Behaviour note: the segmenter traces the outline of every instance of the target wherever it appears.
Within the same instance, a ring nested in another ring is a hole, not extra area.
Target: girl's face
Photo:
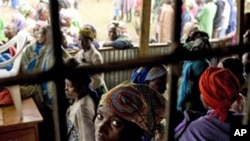
[[[73,99],[77,98],[78,96],[78,92],[77,92],[75,87],[72,82],[73,81],[71,81],[67,79],[65,79],[65,93],[68,98]]]
[[[122,139],[120,139],[125,128],[125,121],[115,114],[110,108],[105,106],[100,106],[97,111],[97,115],[95,121],[95,140],[98,141],[119,141]]]
[[[80,36],[79,40],[81,43],[81,45],[82,49],[87,50],[90,48],[90,42],[88,38],[81,36]]]

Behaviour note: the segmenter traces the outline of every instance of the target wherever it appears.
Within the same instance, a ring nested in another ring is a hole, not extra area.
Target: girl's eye
[[[122,126],[122,122],[118,120],[113,120],[112,123],[113,126],[117,127],[121,127]]]

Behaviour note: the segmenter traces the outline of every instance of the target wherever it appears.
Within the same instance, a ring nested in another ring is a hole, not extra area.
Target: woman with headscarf
[[[163,93],[165,92],[167,88],[166,89],[167,83],[167,72],[166,68],[162,65],[158,65],[160,66],[155,66],[150,69],[145,78],[144,83],[161,94],[165,94]]]
[[[210,61],[206,58],[200,58],[202,59],[194,60],[189,60],[184,62],[182,72],[178,98],[177,105],[177,110],[180,111],[190,110],[197,111],[204,113],[206,112],[205,108],[203,107],[199,97],[200,93],[198,85],[199,80],[200,76],[210,64]],[[188,39],[186,44],[191,44],[186,46],[187,49],[191,51],[202,50],[202,49],[211,48],[209,41],[208,34],[204,32],[198,31],[196,31],[192,33],[189,33],[193,35],[189,35]]]
[[[13,13],[11,18],[11,22],[15,24],[17,26],[17,30],[18,32],[23,29],[24,29],[26,25],[25,20],[25,18],[21,13],[17,12],[18,13]]]
[[[240,84],[236,76],[232,72],[227,69],[215,67],[208,67],[205,72],[201,76],[199,82],[199,87],[201,92],[200,96],[205,108],[208,110],[206,115],[202,116],[185,126],[180,124],[176,129],[182,127],[187,127],[179,135],[176,139],[180,141],[195,140],[208,140],[213,141],[218,140],[223,140],[227,141],[230,140],[230,127],[234,125],[240,125],[242,121],[243,115],[230,111],[232,103],[239,100]]]
[[[141,141],[143,136],[150,138],[154,137],[157,131],[163,128],[160,123],[165,116],[165,99],[158,93],[152,89],[145,85],[130,83],[124,83],[117,86],[102,96],[98,107],[97,114],[95,121],[95,137],[96,141]]]
[[[79,33],[80,47],[81,48],[74,57],[78,60],[77,61],[84,65],[94,65],[103,64],[103,58],[99,51],[98,51],[92,43],[93,39],[97,36],[89,26],[84,26],[80,31]],[[95,90],[96,90],[99,95],[100,96],[108,90],[106,84],[104,80],[104,74],[102,73],[97,73],[99,74],[94,74],[91,76],[92,80],[91,87]]]
[[[25,18],[25,28],[31,35],[33,30],[33,29],[35,26],[36,22],[35,18],[36,14],[36,12],[35,8],[28,4],[23,4],[19,7],[19,11]]]
[[[66,73],[65,84],[65,93],[68,98],[73,101],[72,106],[71,104],[67,110],[67,115],[66,113],[67,119],[68,137],[68,141],[94,141],[94,123],[93,121],[96,114],[96,110],[98,103],[99,99],[97,96],[96,92],[94,91],[90,88],[91,78],[89,74],[83,74],[79,76],[75,75],[71,73]],[[71,68],[77,68],[81,65],[73,58],[69,58],[66,62],[66,65]]]
[[[27,46],[23,54],[21,62],[21,72],[28,74],[32,74],[41,72],[45,72],[52,68],[54,64],[53,48],[51,44],[51,28],[47,23],[43,21],[38,21],[40,22],[36,22],[36,25],[33,31],[35,40]],[[39,126],[39,134],[40,140],[54,140],[54,128],[48,128],[47,125],[53,126],[52,107],[53,100],[53,96],[56,92],[55,89],[55,85],[52,80],[48,82],[44,82],[39,84],[28,84],[30,85],[25,84],[21,85],[20,88],[22,98],[26,98],[32,96],[39,110],[43,117],[43,122]]]

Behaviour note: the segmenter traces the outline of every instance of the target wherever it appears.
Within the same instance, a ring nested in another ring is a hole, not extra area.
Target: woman
[[[243,115],[234,112],[230,110],[232,103],[236,101],[239,102],[240,94],[239,96],[240,88],[240,84],[236,76],[232,72],[227,69],[215,67],[208,67],[205,71],[201,76],[199,82],[199,87],[201,92],[200,96],[204,106],[208,110],[207,114],[193,121],[188,124],[180,124],[176,129],[181,127],[184,128],[183,132],[179,134],[180,135],[176,138],[180,141],[185,141],[189,140],[191,141],[195,140],[200,141],[207,140],[211,141],[220,140],[230,140],[230,127],[234,125],[240,125],[242,121]]]
[[[165,92],[167,88],[166,89],[167,83],[167,72],[166,67],[165,69],[163,65],[158,65],[160,66],[156,66],[150,69],[145,79],[145,84],[149,86],[151,88],[162,94],[164,94],[164,92]]]
[[[163,127],[160,123],[163,119],[165,115],[165,98],[161,95],[152,89],[145,85],[130,83],[126,84],[124,83],[110,90],[110,91],[103,95],[100,101],[95,122],[95,137],[96,141],[142,141],[142,136],[146,136],[148,138],[154,138],[156,131],[162,131]]]
[[[209,60],[206,58],[200,58],[202,59],[194,60],[188,60],[183,63],[181,78],[181,82],[180,83],[178,99],[177,104],[177,110],[182,112],[186,110],[189,110],[198,111],[202,113],[206,113],[206,109],[202,106],[202,103],[199,98],[200,92],[198,85],[199,80],[200,76],[205,70],[207,67],[211,65]],[[195,31],[190,33],[191,34],[188,38],[186,43],[185,48],[191,51],[195,51],[205,49],[211,48],[211,46],[209,42],[209,38],[207,33],[199,31]]]
[[[28,45],[23,53],[21,63],[21,70],[23,73],[32,74],[41,72],[45,72],[52,68],[54,64],[53,48],[51,42],[51,28],[47,23],[42,21],[37,21],[35,27],[33,30],[33,35],[34,33],[35,40]],[[55,85],[52,80],[48,82],[44,82],[39,84],[28,84],[30,85],[25,84],[20,86],[20,90],[22,98],[26,98],[32,96],[39,110],[43,117],[43,122],[39,126],[39,136],[40,140],[53,141],[55,133],[54,128],[48,128],[48,125],[52,127],[53,125],[52,105],[53,101],[53,97],[56,92],[55,89]]]
[[[67,97],[71,100],[73,100],[73,104],[68,108],[67,113],[68,136],[69,136],[68,140],[71,141],[75,140],[84,141],[94,141],[94,122],[93,122],[96,112],[96,108],[98,101],[97,95],[95,91],[94,91],[90,88],[90,84],[91,80],[90,75],[86,74],[80,75],[82,76],[73,75],[72,73],[68,73],[67,75],[66,73],[65,86],[65,92]],[[73,58],[71,58],[67,60],[66,64],[70,67],[76,68],[80,66],[80,64]]]
[[[128,35],[126,33],[125,26],[120,22],[116,21],[112,21],[109,25],[108,27],[108,31],[109,41],[106,41],[103,45],[103,47],[111,47],[119,49],[123,49],[132,48],[133,46],[132,41]]]
[[[103,58],[99,51],[98,51],[92,43],[92,42],[96,35],[91,28],[88,27],[90,26],[84,26],[80,31],[79,35],[80,35],[79,37],[81,48],[79,52],[74,56],[78,62],[79,62],[83,65],[94,65],[103,64]],[[104,74],[102,73],[97,73],[99,74],[95,74],[91,75],[92,82],[91,83],[91,87],[95,90],[96,90],[99,96],[99,97],[104,93],[107,91],[106,82],[105,84],[104,78]]]

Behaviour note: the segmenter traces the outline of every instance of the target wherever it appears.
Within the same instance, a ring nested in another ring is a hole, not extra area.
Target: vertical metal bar
[[[178,82],[179,74],[177,73],[178,71],[178,65],[176,64],[171,64],[170,66],[169,64],[168,82],[169,83],[168,96],[169,100],[167,104],[166,105],[166,128],[164,136],[164,140],[167,141],[174,141],[174,132],[175,124],[174,124],[176,119],[175,118],[177,112],[176,108],[178,87]],[[175,18],[174,21],[174,33],[171,33],[175,35],[174,36],[173,42],[179,44],[180,42],[181,24],[180,26],[181,20],[181,11],[182,1],[180,0],[175,0],[174,3]]]
[[[139,53],[139,57],[143,56],[147,56],[148,55],[149,47],[149,41],[150,27],[150,23],[151,7],[151,0],[143,0],[142,3],[141,22],[140,25],[141,25],[140,28],[141,28],[140,31],[140,38]]]
[[[55,62],[56,62],[53,68],[54,71],[57,76],[55,80],[54,81],[57,87],[56,92],[54,96],[53,103],[53,115],[54,119],[55,131],[56,140],[59,141],[67,141],[66,115],[65,116],[66,110],[66,100],[64,96],[61,95],[64,94],[64,75],[62,70],[64,70],[63,67],[62,55],[61,46],[61,36],[59,20],[58,4],[58,0],[52,0],[50,1],[49,2],[50,7],[51,23],[52,31],[53,44],[54,48]]]
[[[244,6],[245,0],[237,0],[237,23],[238,21],[237,26],[237,44],[242,44],[243,42],[244,26],[246,25],[242,25],[244,22]]]

